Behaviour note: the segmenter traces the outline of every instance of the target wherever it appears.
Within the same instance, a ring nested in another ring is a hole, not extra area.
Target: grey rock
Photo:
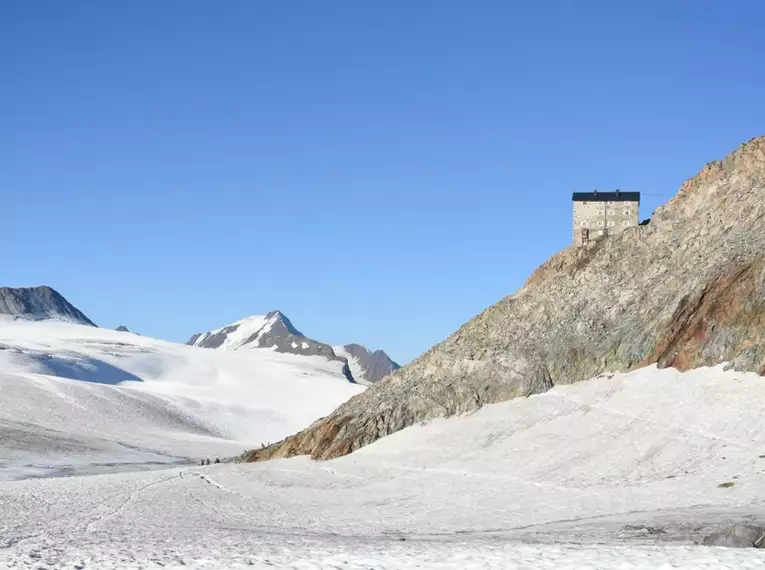
[[[331,346],[308,338],[295,328],[287,317],[278,311],[273,311],[267,314],[268,320],[273,320],[273,324],[267,332],[259,337],[260,345],[266,347],[274,347],[277,352],[291,353],[312,356],[321,356],[333,360],[338,359]],[[254,333],[244,344],[252,342],[258,336]]]
[[[707,164],[699,174],[685,183],[674,198],[655,212],[649,225],[633,227],[583,247],[572,246],[552,257],[533,273],[522,288],[476,316],[447,339],[299,433],[262,450],[249,451],[242,459],[252,461],[297,455],[326,459],[344,455],[401,429],[432,418],[472,411],[486,404],[543,392],[556,385],[583,381],[604,373],[626,371],[654,364],[684,370],[727,362],[735,369],[765,374],[765,136],[741,146],[724,160]]]
[[[132,332],[124,325],[120,325],[114,330],[121,332]]]
[[[19,318],[34,320],[57,319],[92,326],[97,326],[55,290],[47,286],[29,288],[0,288],[0,314],[10,315]]]
[[[665,534],[667,533],[663,528],[638,524],[636,525],[625,525],[621,530],[619,536],[624,537],[651,536]]]
[[[363,384],[370,384],[378,382],[400,368],[400,365],[395,362],[382,350],[371,351],[359,344],[348,344],[341,347],[336,347],[335,352],[349,359],[349,366],[351,373],[356,381]]]
[[[761,527],[743,524],[735,524],[719,530],[703,539],[702,544],[706,546],[718,546],[736,548],[765,548],[765,527]]]

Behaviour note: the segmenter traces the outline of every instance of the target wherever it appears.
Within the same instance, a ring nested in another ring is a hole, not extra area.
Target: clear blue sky
[[[705,164],[765,130],[764,1],[450,1],[444,0],[326,1],[71,1],[7,0],[0,4],[0,191],[1,285],[52,285],[103,327],[123,324],[145,334],[182,342],[194,333],[278,307],[308,336],[331,343],[359,342],[406,362],[447,336],[463,322],[519,287],[535,267],[571,240],[571,191],[619,188],[644,192],[643,218]]]

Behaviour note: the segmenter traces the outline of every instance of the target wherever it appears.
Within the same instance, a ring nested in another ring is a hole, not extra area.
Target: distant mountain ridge
[[[231,350],[261,348],[270,348],[278,352],[298,354],[308,356],[321,356],[331,359],[337,358],[331,346],[308,338],[295,328],[289,319],[279,311],[272,311],[263,316],[258,315],[249,317],[222,328],[194,335],[186,344],[206,348]]]
[[[299,331],[286,316],[277,309],[264,315],[255,315],[221,328],[193,335],[186,344],[202,348],[229,350],[270,349],[277,352],[308,356],[319,356],[344,363],[343,372],[348,380],[355,383],[367,385],[377,382],[400,367],[382,350],[370,351],[361,345],[353,344],[335,347],[309,338]],[[34,321],[55,320],[94,327],[98,326],[53,288],[45,286],[26,288],[0,287],[0,316],[5,315],[13,318]],[[120,325],[116,330],[120,332],[130,332],[126,326]]]
[[[47,286],[26,288],[14,288],[4,287],[0,288],[0,315],[7,315],[17,318],[31,320],[45,320],[52,319],[92,326],[97,326],[92,321],[55,290]]]
[[[203,348],[230,350],[269,349],[279,352],[308,356],[321,356],[328,359],[344,361],[347,367],[346,375],[351,381],[362,384],[370,384],[378,381],[400,367],[392,361],[383,350],[371,352],[361,345],[355,344],[334,347],[307,337],[297,329],[287,317],[277,309],[264,315],[256,315],[241,320],[224,327],[207,332],[193,335],[186,344]]]
[[[342,346],[337,346],[333,347],[336,354],[347,359],[351,373],[356,378],[362,378],[364,382],[369,384],[378,382],[401,367],[394,361],[382,350],[371,351],[361,345],[352,343]]]

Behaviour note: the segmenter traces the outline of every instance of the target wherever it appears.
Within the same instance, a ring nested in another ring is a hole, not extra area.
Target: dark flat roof
[[[640,192],[627,192],[618,191],[614,192],[573,192],[572,201],[619,201],[640,202]]]

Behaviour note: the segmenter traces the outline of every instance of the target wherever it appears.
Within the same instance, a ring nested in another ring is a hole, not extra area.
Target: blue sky
[[[8,0],[0,5],[0,186],[2,257],[0,285],[53,285],[101,326],[125,325],[145,334],[183,342],[193,333],[278,307],[308,336],[331,343],[359,342],[406,362],[449,335],[458,326],[520,285],[535,267],[570,243],[572,190],[619,189],[643,191],[642,218],[669,198],[684,180],[751,137],[765,133],[764,3],[756,1],[537,2],[420,0],[350,1],[135,1],[131,2]]]

